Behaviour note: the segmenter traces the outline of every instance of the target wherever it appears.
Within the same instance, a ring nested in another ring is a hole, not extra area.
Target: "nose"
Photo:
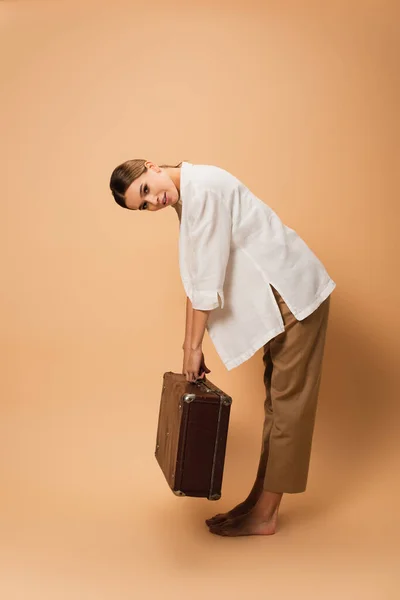
[[[155,196],[152,199],[152,204],[155,204],[153,205],[158,206],[162,204],[162,200]]]

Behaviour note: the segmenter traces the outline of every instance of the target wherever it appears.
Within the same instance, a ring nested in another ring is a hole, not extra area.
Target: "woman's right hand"
[[[185,376],[187,373],[187,368],[188,362],[190,355],[191,350],[190,347],[184,347],[183,350],[184,351],[183,362],[182,372]],[[199,372],[199,377],[200,377],[204,374],[202,373],[207,374],[211,372],[205,364],[204,353],[202,353],[202,359]]]

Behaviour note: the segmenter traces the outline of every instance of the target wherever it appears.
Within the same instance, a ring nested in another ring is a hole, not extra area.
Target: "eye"
[[[148,185],[146,183],[143,187],[143,193],[146,195],[149,191]],[[141,207],[140,210],[145,210],[143,209],[147,208],[147,202],[144,202]]]

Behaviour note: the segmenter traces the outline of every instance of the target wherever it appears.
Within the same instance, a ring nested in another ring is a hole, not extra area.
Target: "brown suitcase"
[[[226,394],[205,378],[189,383],[184,374],[169,372],[163,374],[163,385],[160,404],[155,456],[172,491],[179,496],[203,497],[212,500],[218,500],[221,496],[221,491],[229,420],[232,398]]]

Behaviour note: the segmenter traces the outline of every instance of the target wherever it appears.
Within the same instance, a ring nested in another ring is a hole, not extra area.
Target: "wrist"
[[[201,344],[197,346],[195,346],[191,345],[190,348],[193,351],[198,351],[202,349],[202,345]]]

